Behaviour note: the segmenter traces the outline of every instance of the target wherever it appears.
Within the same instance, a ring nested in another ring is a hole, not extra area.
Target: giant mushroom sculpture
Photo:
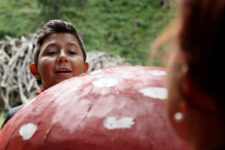
[[[170,127],[165,110],[165,104],[167,96],[167,91],[165,87],[166,73],[163,68],[151,67],[139,67],[125,66],[123,67],[117,67],[107,68],[90,73],[81,77],[72,78],[61,83],[47,90],[35,98],[14,116],[4,127],[0,133],[0,150],[54,150],[58,149],[69,150],[162,150],[184,150],[188,148],[179,140]]]

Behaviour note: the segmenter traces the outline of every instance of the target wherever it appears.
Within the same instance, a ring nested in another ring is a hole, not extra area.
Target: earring
[[[174,115],[174,120],[179,123],[183,121],[184,120],[184,116],[183,113],[180,112],[176,112]]]

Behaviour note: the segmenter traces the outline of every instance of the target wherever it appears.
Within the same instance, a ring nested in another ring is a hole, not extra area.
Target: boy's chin
[[[60,76],[62,77],[56,79],[58,80],[54,83],[57,84],[65,80],[75,77],[76,76]]]
[[[57,74],[56,77],[58,82],[60,82],[67,79],[74,77],[75,76],[71,73],[59,73],[61,74]]]

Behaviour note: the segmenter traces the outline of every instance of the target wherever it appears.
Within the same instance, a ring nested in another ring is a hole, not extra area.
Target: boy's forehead
[[[55,41],[56,40],[60,40],[62,42],[74,42],[78,43],[78,41],[76,37],[72,34],[68,33],[53,33],[49,35],[48,35],[43,42],[43,44],[47,42]]]
[[[79,48],[80,48],[80,47],[79,43],[77,39],[73,34],[67,33],[54,33],[52,34],[51,34],[47,37],[46,38],[43,42],[41,46],[41,50],[42,49],[48,46],[49,45],[55,44],[56,45],[65,45],[63,44],[75,46]]]

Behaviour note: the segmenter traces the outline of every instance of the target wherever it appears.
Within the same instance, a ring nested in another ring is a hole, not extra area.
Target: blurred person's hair
[[[225,48],[225,40],[224,42],[225,34],[225,0],[184,0],[182,16],[181,25],[181,29],[178,36],[178,43],[181,51],[183,51],[187,56],[187,63],[189,70],[190,75],[192,79],[196,82],[201,89],[211,97],[213,97],[215,103],[219,109],[220,115],[225,116],[225,94],[223,93],[225,89],[225,73],[223,69],[224,65],[225,55],[224,56]]]
[[[216,115],[225,118],[225,94],[223,93],[225,89],[225,74],[223,70],[224,67],[225,55],[225,1],[223,0],[183,0],[181,4],[181,14],[158,38],[154,41],[150,50],[153,55],[168,41],[173,41],[178,42],[178,48],[182,51],[187,55],[187,63],[189,71],[191,77],[203,92],[208,94],[208,96],[213,97],[214,101],[218,108],[221,113]],[[200,109],[207,111],[200,107],[196,106]],[[194,102],[189,102],[193,105],[195,105]]]

